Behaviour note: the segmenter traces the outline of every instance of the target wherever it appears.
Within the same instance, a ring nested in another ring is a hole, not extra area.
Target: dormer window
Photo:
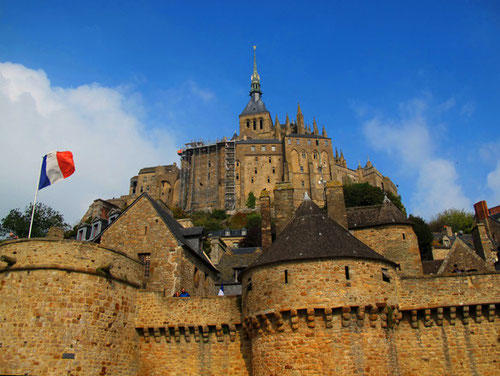
[[[230,236],[230,231],[231,230],[227,229],[225,231],[225,236]]]
[[[108,224],[111,224],[118,216],[118,214],[113,214],[115,215],[110,216],[108,220]]]
[[[87,228],[85,227],[82,228],[78,230],[76,241],[77,240],[82,241],[86,240],[86,232]]]

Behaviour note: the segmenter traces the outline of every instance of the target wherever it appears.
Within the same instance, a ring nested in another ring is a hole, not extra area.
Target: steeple
[[[313,134],[315,135],[319,135],[319,133],[316,121],[313,117]]]
[[[299,134],[303,134],[305,133],[304,118],[304,117],[301,111],[300,104],[298,104],[297,115],[297,133]]]
[[[327,135],[324,125],[322,128],[322,135],[323,137],[327,137]]]
[[[260,87],[260,77],[257,70],[256,55],[256,46],[253,46],[254,52],[253,75],[252,73],[251,80],[251,87],[250,96],[253,96],[255,101],[257,101],[262,94]]]

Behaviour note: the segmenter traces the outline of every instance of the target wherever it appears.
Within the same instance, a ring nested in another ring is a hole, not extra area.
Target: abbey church
[[[272,192],[277,182],[289,182],[294,189],[294,205],[298,206],[306,192],[313,201],[322,207],[325,202],[324,186],[327,181],[336,181],[342,183],[367,183],[397,195],[397,188],[390,178],[382,175],[369,160],[364,167],[359,164],[356,169],[349,168],[343,154],[328,136],[324,126],[320,132],[315,119],[311,125],[306,124],[299,104],[295,120],[290,120],[288,115],[282,124],[276,115],[274,122],[262,99],[261,83],[254,50],[253,73],[251,77],[250,99],[239,117],[239,133],[211,143],[199,142],[188,143],[178,151],[181,160],[179,169],[178,164],[142,168],[138,175],[131,178],[128,195],[107,201],[119,207],[127,206],[144,191],[156,199],[160,199],[170,207],[179,207],[188,212],[221,209],[230,211],[246,208],[246,201],[251,191],[256,197],[264,188],[271,193],[272,203],[274,199]]]

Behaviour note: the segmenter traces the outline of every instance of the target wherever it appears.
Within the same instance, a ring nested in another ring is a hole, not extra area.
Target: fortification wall
[[[418,243],[418,240],[412,227],[408,225],[389,225],[387,226],[380,226],[363,229],[354,229],[353,235],[381,255],[394,262],[400,264],[403,275],[422,275],[423,273]]]
[[[241,325],[240,301],[237,297],[185,298],[176,298],[164,297],[156,293],[139,293],[138,298],[138,312],[136,320],[137,331],[140,335],[140,344],[141,364],[139,375],[143,376],[172,374],[187,375],[239,375],[246,376],[251,375],[249,342],[245,340]]]
[[[135,312],[135,299],[143,264],[119,252],[92,244],[78,242],[37,239],[28,241],[22,240],[0,244],[0,253],[4,261],[0,265],[0,374],[61,375],[136,375],[138,367],[137,338],[133,323]],[[112,264],[109,275],[104,267]]]
[[[285,307],[298,309],[311,306],[318,307],[367,306],[382,303],[393,305],[397,305],[396,285],[396,271],[391,265],[377,261],[353,259],[341,260],[316,260],[278,264],[273,264],[252,269],[243,275],[243,286],[244,316],[255,315],[267,310],[281,309]],[[390,277],[390,282],[383,281],[382,267]],[[251,290],[248,288],[251,281]]]
[[[402,310],[451,306],[473,305],[482,304],[500,303],[500,273],[487,273],[483,274],[463,273],[440,276],[404,277],[400,279],[399,296],[399,303]]]
[[[482,309],[478,311],[477,306],[453,307],[404,312],[402,319],[393,335],[396,343],[396,350],[399,367],[402,375],[477,375],[497,375],[500,369],[500,347],[498,343],[498,335],[500,327],[498,307],[495,311],[495,305],[487,305]]]

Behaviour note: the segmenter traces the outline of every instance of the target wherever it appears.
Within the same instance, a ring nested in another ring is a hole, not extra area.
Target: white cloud
[[[365,122],[363,128],[365,136],[373,148],[387,153],[399,162],[401,169],[416,173],[416,182],[410,200],[411,212],[429,219],[432,215],[446,209],[453,208],[463,208],[470,211],[471,202],[464,194],[462,188],[458,182],[458,175],[453,163],[438,156],[436,152],[437,147],[429,133],[430,126],[427,114],[429,105],[426,100],[417,99],[400,105],[400,117],[395,120],[388,120],[375,117]],[[454,106],[454,100],[445,102],[444,108],[448,109]],[[443,110],[442,105],[437,110]]]
[[[493,191],[493,196],[495,205],[497,205],[500,201],[500,160],[499,160],[496,165],[496,169],[491,172],[487,175],[487,184],[489,188]]]
[[[128,193],[129,179],[145,166],[171,163],[177,160],[175,142],[172,135],[160,129],[146,131],[145,126],[141,120],[145,112],[141,104],[140,95],[118,88],[107,88],[96,84],[84,85],[74,88],[53,87],[43,70],[36,71],[19,64],[0,63],[0,148],[1,163],[0,167],[0,217],[5,216],[10,209],[17,207],[23,209],[33,198],[41,157],[52,150],[69,150],[73,152],[76,166],[76,173],[68,179],[40,191],[38,200],[50,205],[65,215],[66,220],[73,223],[81,217],[93,199],[116,197]]]

